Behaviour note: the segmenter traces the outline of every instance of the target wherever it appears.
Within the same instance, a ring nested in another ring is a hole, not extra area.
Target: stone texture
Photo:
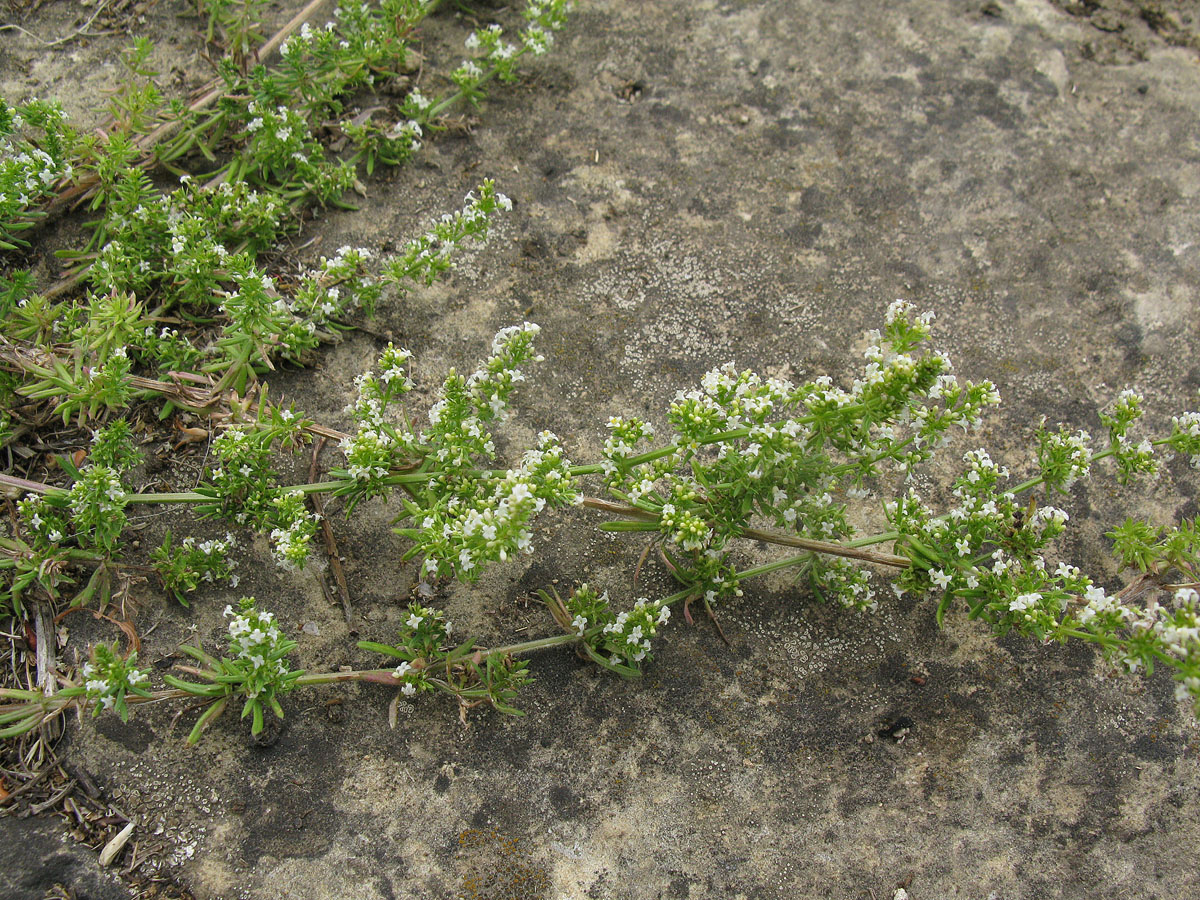
[[[0,817],[0,894],[10,900],[41,900],[57,887],[73,891],[73,900],[123,900],[129,896],[129,890],[115,874],[100,870],[95,853],[63,835],[60,821],[54,818],[24,819]]]

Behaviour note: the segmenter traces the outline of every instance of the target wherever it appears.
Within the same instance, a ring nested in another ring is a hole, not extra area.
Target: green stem
[[[889,554],[873,553],[861,550],[851,544],[845,544],[816,540],[768,530],[744,528],[739,535],[744,538],[831,555],[900,568],[906,568],[912,564],[908,558]],[[656,521],[660,517],[653,512],[596,498],[585,498],[582,505],[591,508],[642,521]]]
[[[814,552],[899,568],[909,568],[912,562],[906,557],[889,554],[869,552],[850,545],[804,538],[767,530],[751,529],[742,529],[741,536],[748,539],[808,550]]]
[[[127,495],[126,500],[128,506],[137,503],[191,503],[210,502],[213,498],[194,492],[179,492],[177,493],[155,493],[133,494]]]
[[[1111,649],[1125,643],[1119,639],[1108,635],[1096,634],[1096,633],[1073,628],[1059,628],[1056,634],[1092,643],[1099,643],[1107,649]]]
[[[573,643],[579,640],[579,636],[575,634],[561,634],[516,644],[508,645],[483,652],[484,657],[527,653],[562,645]]]
[[[426,123],[432,122],[435,118],[466,95],[466,91],[461,88],[433,105],[425,112],[423,118]],[[492,67],[483,75],[475,85],[476,89],[494,78],[498,70],[496,67]],[[527,51],[523,47],[513,58],[517,59]]]
[[[734,574],[739,580],[767,574],[774,571],[804,564],[810,561],[813,553],[807,552],[746,569]]]
[[[1045,483],[1044,475],[1026,480],[1010,489],[1013,494],[1019,494]],[[1097,452],[1089,457],[1089,466],[1093,463],[1107,457],[1114,455],[1115,451],[1111,446],[1109,449]],[[1167,439],[1162,439],[1151,442],[1157,445],[1165,444]]]
[[[28,480],[6,474],[0,472],[0,484],[26,492],[47,495],[66,492],[61,489],[42,483]]]

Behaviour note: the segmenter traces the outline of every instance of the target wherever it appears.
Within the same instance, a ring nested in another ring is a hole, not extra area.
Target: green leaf
[[[28,717],[32,715],[37,714],[40,710],[40,706],[35,704],[29,704],[2,714],[0,714],[0,724],[4,724]]]
[[[526,715],[525,712],[517,708],[503,704],[494,700],[491,703],[492,707],[498,711],[507,715],[521,717]]]
[[[211,721],[224,712],[229,700],[227,696],[214,702],[199,718],[187,739],[187,745],[195,745],[199,740],[203,732],[207,728]]]
[[[615,522],[604,522],[599,525],[600,530],[608,532],[635,532],[658,531],[660,526],[657,522],[635,521],[619,521]]]
[[[188,655],[213,669],[217,668],[217,662],[215,659],[198,648],[193,647],[189,645],[182,645],[179,649]]]
[[[462,644],[446,653],[442,662],[447,665],[449,665],[466,656],[471,652],[474,646],[474,640],[472,637]]]
[[[936,622],[939,628],[943,627],[944,617],[946,612],[949,608],[953,600],[955,595],[949,591],[946,591],[940,601],[936,611]]]
[[[247,703],[250,705],[252,714],[252,726],[251,731],[252,735],[256,737],[263,731],[264,725],[264,721],[262,705],[258,698],[253,698]],[[246,714],[244,710],[242,718],[244,718]]]
[[[387,645],[369,641],[358,641],[356,646],[362,649],[398,658],[406,661],[410,661],[414,658],[412,652]]]
[[[25,720],[7,728],[0,729],[0,739],[5,739],[26,733],[36,726],[41,720],[40,714],[35,714]]]
[[[582,643],[584,650],[593,662],[627,680],[635,680],[642,677],[640,670],[618,663],[614,663],[599,654],[588,643]]]
[[[59,455],[54,457],[62,469],[70,476],[73,481],[78,481],[83,477],[81,471],[74,463],[70,456],[64,455]]]
[[[226,693],[225,689],[218,685],[208,685],[185,681],[169,674],[164,674],[163,679],[166,684],[176,689],[201,697],[218,697]]]
[[[1135,567],[1144,573],[1153,567],[1161,557],[1161,549],[1155,545],[1160,536],[1162,529],[1147,522],[1129,517],[1123,524],[1106,535],[1114,542],[1113,552],[1121,559],[1123,565],[1131,568]]]

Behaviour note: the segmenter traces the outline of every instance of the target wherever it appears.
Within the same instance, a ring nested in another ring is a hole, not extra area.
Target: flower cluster
[[[61,543],[69,533],[68,518],[60,507],[51,504],[46,497],[31,495],[17,502],[22,522],[22,532],[33,540],[34,544],[42,549],[48,549]]]
[[[585,582],[577,587],[566,600],[564,618],[569,618],[569,625],[565,625],[568,631],[584,638],[589,628],[612,620],[613,616],[609,610],[610,599],[607,590],[600,594]]]
[[[821,560],[809,568],[809,581],[817,597],[823,600],[835,602],[845,608],[866,612],[876,612],[879,606],[869,571],[846,560],[835,557]],[[736,594],[742,594],[739,589]]]
[[[399,165],[410,159],[423,145],[424,130],[420,122],[412,118],[397,121],[390,125],[376,123],[369,117],[362,121],[350,121],[343,124],[341,129],[357,148],[358,154],[362,156],[367,174],[372,175],[378,162],[391,166]],[[409,102],[416,104],[429,102],[417,91],[413,91],[418,99]]]
[[[601,631],[604,652],[609,652],[609,662],[630,665],[638,664],[647,659],[651,649],[651,638],[656,635],[658,626],[665,624],[670,619],[670,608],[657,602],[652,602],[645,598],[638,598],[632,610],[619,613],[612,621],[603,625]]]
[[[210,156],[209,143],[241,125],[238,159],[229,167],[237,177],[274,175],[287,196],[303,194],[325,201],[334,197],[361,160],[370,175],[377,161],[392,165],[405,161],[420,147],[423,130],[449,105],[463,96],[475,102],[483,95],[482,86],[490,77],[513,78],[515,60],[527,50],[538,55],[551,45],[551,32],[565,24],[566,0],[536,0],[524,11],[528,24],[519,49],[501,42],[489,49],[486,72],[473,61],[458,68],[450,77],[459,89],[434,103],[414,88],[401,106],[402,119],[390,126],[374,123],[372,109],[350,120],[343,119],[345,97],[361,87],[376,87],[382,79],[390,79],[404,71],[412,32],[434,5],[423,0],[389,0],[375,7],[359,0],[343,0],[334,11],[334,19],[320,28],[305,24],[281,44],[279,65],[244,67],[227,58],[218,65],[228,98],[219,111],[202,116],[171,143],[164,157],[174,159],[199,145]],[[330,126],[350,140],[355,154],[340,163],[327,158],[310,134]],[[257,152],[270,158],[269,172],[261,172]]]
[[[245,163],[238,175],[263,184],[301,185],[289,192],[297,196],[310,196],[323,204],[342,195],[354,185],[356,177],[355,164],[351,161],[330,160],[311,132],[307,118],[291,106],[280,104],[273,106],[252,100],[247,103],[245,132],[247,140],[241,159]]]
[[[1164,605],[1152,598],[1142,608],[1131,605],[1119,595],[1109,595],[1100,587],[1089,587],[1082,599],[1083,607],[1066,616],[1061,626],[1062,632],[1077,627],[1099,636],[1111,657],[1131,673],[1144,669],[1147,673],[1152,672],[1156,662],[1170,664],[1174,670],[1177,700],[1190,700],[1200,716],[1200,595],[1193,587],[1179,587],[1173,594],[1170,605]]]
[[[1135,476],[1141,474],[1158,475],[1158,461],[1154,458],[1152,442],[1147,438],[1135,443],[1129,436],[1130,427],[1142,416],[1142,396],[1133,390],[1124,390],[1117,397],[1111,413],[1101,411],[1100,420],[1109,432],[1110,450],[1117,465],[1119,482],[1125,484]]]
[[[320,517],[306,509],[303,492],[296,490],[286,490],[278,493],[271,499],[273,508],[270,521],[273,526],[270,533],[270,538],[276,563],[283,568],[292,571],[302,569],[306,563],[311,549],[311,541],[316,532]]]
[[[626,483],[626,471],[639,443],[652,438],[655,433],[652,425],[635,417],[611,416],[606,423],[609,433],[604,443],[602,469],[607,485],[615,492]],[[641,471],[642,477],[626,496],[635,504],[642,495],[651,493],[658,475],[670,471],[677,461],[670,454],[660,470]]]
[[[511,82],[516,79],[515,68],[520,48],[515,44],[502,40],[503,30],[499,25],[493,24],[473,32],[466,40],[465,44],[468,50],[475,54],[493,69],[495,75],[499,80]],[[483,74],[476,61],[465,62],[452,78],[456,84],[462,84],[461,78],[467,81],[478,78]]]
[[[1066,491],[1079,479],[1087,476],[1091,465],[1090,434],[1082,429],[1073,435],[1063,428],[1053,431],[1046,430],[1044,420],[1036,432],[1039,443],[1037,455],[1042,477],[1047,485],[1053,490]]]
[[[445,645],[449,642],[452,626],[442,611],[414,604],[409,605],[408,614],[400,631],[400,640],[395,649],[403,659],[391,674],[404,695],[411,696],[420,691],[430,690],[431,686],[426,677],[428,667],[445,651]]]
[[[413,383],[405,367],[412,354],[389,343],[377,362],[380,375],[366,371],[355,378],[357,400],[345,410],[353,415],[357,425],[356,432],[339,443],[347,462],[345,469],[334,470],[331,474],[349,481],[338,493],[346,498],[348,510],[363,499],[385,495],[388,489],[383,480],[400,460],[400,453],[410,445],[411,433],[406,429],[398,429],[387,422],[387,405],[412,390]]]
[[[676,503],[668,502],[662,504],[659,515],[659,527],[672,543],[677,544],[685,550],[702,550],[712,538],[711,530],[702,516],[692,509],[686,508],[683,504],[693,504],[698,498],[698,492],[685,482],[675,481],[671,497],[683,508],[677,508]]]
[[[651,658],[651,640],[670,617],[670,607],[659,601],[652,602],[645,598],[638,599],[631,610],[614,613],[611,608],[608,593],[599,593],[585,582],[578,586],[564,602],[557,598],[548,601],[564,628],[581,638],[584,651],[597,663],[626,677],[636,677],[640,672],[641,665]]]
[[[944,591],[939,618],[955,596],[966,601],[973,612],[1005,627],[1018,626],[1031,633],[1044,634],[1070,597],[1086,589],[1090,584],[1065,568],[1048,574],[1043,551],[1064,529],[1068,513],[1051,506],[1032,507],[1019,504],[1014,493],[1004,490],[1002,480],[1009,479],[1009,470],[994,463],[985,449],[965,453],[966,470],[954,482],[953,495],[959,503],[937,518],[914,491],[884,505],[891,526],[902,535],[895,548],[914,562],[896,581],[896,591],[938,589]]]
[[[237,562],[229,558],[229,553],[235,544],[233,534],[226,534],[223,539],[213,539],[197,542],[193,536],[185,537],[177,547],[172,547],[172,535],[168,529],[162,544],[152,553],[152,565],[162,580],[165,588],[184,605],[188,605],[185,595],[196,590],[201,582],[213,583],[218,579],[228,579],[231,587],[237,587],[238,578],[232,571]]]
[[[492,77],[507,82],[515,81],[516,65],[521,56],[527,53],[537,56],[545,53],[553,43],[554,33],[564,25],[569,0],[530,0],[522,13],[528,24],[520,31],[519,45],[505,40],[503,29],[495,23],[478,29],[467,37],[464,45],[475,57],[464,61],[450,74],[450,79],[457,87],[460,95],[475,104],[482,96],[481,85]]]
[[[1166,439],[1165,443],[1178,454],[1189,458],[1190,463],[1193,468],[1200,469],[1200,412],[1188,412],[1180,416],[1172,418],[1173,433]]]
[[[447,213],[433,223],[432,229],[408,242],[403,251],[385,263],[383,270],[385,281],[399,286],[405,281],[430,284],[441,274],[452,267],[452,255],[461,243],[470,236],[481,242],[486,239],[490,225],[490,217],[497,209],[512,210],[512,202],[507,196],[496,191],[493,181],[484,179],[477,194],[470,192],[466,195],[462,209],[454,213]]]
[[[534,55],[541,55],[548,51],[553,42],[553,32],[560,30],[566,23],[566,16],[571,0],[530,0],[523,12],[524,16],[529,24],[521,31],[522,47]]]
[[[467,581],[475,580],[488,562],[504,561],[521,553],[532,553],[531,519],[547,506],[566,506],[577,502],[578,495],[570,477],[570,465],[555,434],[544,431],[539,436],[538,446],[525,451],[517,468],[505,471],[503,475],[467,480],[459,476],[446,477],[444,494],[436,481],[425,494],[433,504],[424,508],[408,503],[410,514],[419,527],[397,530],[414,541],[414,546],[405,556],[424,555],[423,574],[453,575]]]
[[[541,360],[532,347],[539,326],[528,323],[500,330],[492,342],[492,352],[485,363],[466,379],[452,369],[443,384],[443,397],[430,408],[430,428],[403,441],[437,470],[405,506],[416,527],[396,529],[415,541],[408,555],[425,554],[424,574],[457,575],[471,581],[480,575],[482,564],[533,551],[529,521],[547,505],[576,504],[578,495],[571,481],[570,463],[553,432],[540,432],[537,446],[524,452],[517,467],[503,471],[482,473],[473,468],[482,457],[489,461],[497,453],[487,423],[503,419],[513,389],[525,379],[519,367],[528,360]]]
[[[406,37],[428,12],[431,4],[422,0],[391,0],[375,5],[357,0],[342,0],[334,10],[334,18],[317,29],[306,23],[280,46],[281,65],[274,71],[250,72],[246,78],[261,96],[287,97],[301,107],[310,122],[319,122],[341,111],[341,95],[359,87],[374,85],[380,77],[388,78],[403,70],[408,53]]]
[[[117,470],[109,466],[91,464],[81,470],[81,476],[68,493],[68,499],[72,512],[72,519],[75,535],[81,546],[97,548],[107,553],[113,553],[116,549],[119,536],[127,521],[125,511],[128,497]]]
[[[259,698],[268,699],[291,688],[295,679],[284,657],[298,646],[281,632],[272,613],[259,611],[254,597],[243,597],[236,610],[231,604],[225,607],[224,616],[230,620],[227,627],[229,660],[242,676],[242,690],[250,701]]]
[[[965,455],[966,470],[955,482],[954,495],[959,502],[944,516],[935,516],[913,491],[885,506],[888,517],[899,536],[895,547],[913,562],[895,582],[898,594],[907,589],[940,591],[938,622],[956,599],[963,602],[972,618],[980,618],[1002,633],[1012,629],[1041,640],[1087,639],[1097,642],[1128,671],[1152,670],[1156,662],[1172,665],[1180,698],[1190,697],[1200,710],[1200,633],[1197,629],[1197,595],[1190,583],[1176,589],[1170,609],[1153,598],[1139,608],[1123,595],[1110,593],[1067,562],[1049,563],[1044,551],[1064,531],[1070,518],[1066,512],[1050,505],[1018,504],[1015,494],[1002,488],[1010,473],[993,463],[986,451],[978,449]],[[1166,529],[1133,518],[1108,534],[1120,563],[1161,581],[1171,569],[1182,573],[1192,583],[1200,572],[1200,519]],[[1043,478],[1048,490],[1063,489],[1091,465],[1085,435],[1049,432],[1039,429]],[[1136,410],[1136,395],[1124,394],[1105,423],[1112,431],[1114,449]],[[1152,469],[1124,465],[1115,448],[1121,479]]]
[[[349,409],[358,424],[356,433],[341,443],[348,465],[331,473],[345,482],[336,491],[352,505],[367,497],[384,495],[395,484],[404,483],[411,498],[404,504],[414,527],[396,529],[415,542],[408,556],[425,555],[424,574],[455,575],[473,581],[487,562],[502,561],[533,548],[529,521],[548,504],[560,506],[578,502],[570,465],[555,434],[541,432],[536,447],[525,450],[517,466],[502,472],[476,470],[480,461],[493,459],[496,451],[488,423],[503,420],[513,389],[525,379],[520,366],[528,360],[540,360],[532,345],[539,327],[529,323],[502,329],[493,340],[491,356],[466,379],[452,369],[445,379],[442,396],[429,411],[430,428],[414,434],[408,423],[394,424],[387,421],[386,406],[413,386],[404,369],[410,354],[391,345],[379,359],[380,376],[367,372],[355,379],[359,399]],[[429,473],[388,477],[395,468],[421,469]]]
[[[148,671],[136,668],[137,652],[132,650],[127,657],[120,656],[116,645],[97,644],[92,648],[90,660],[79,670],[88,701],[94,703],[93,715],[98,716],[102,710],[111,710],[117,713],[123,721],[128,721],[129,714],[125,698],[131,694],[149,699],[151,695],[144,686],[149,680]]]
[[[494,459],[495,447],[486,424],[504,419],[509,398],[516,385],[524,381],[524,375],[519,366],[528,361],[540,362],[543,358],[533,351],[533,341],[540,329],[536,324],[526,323],[521,326],[511,326],[498,332],[493,341],[491,356],[466,379],[451,368],[443,384],[443,397],[433,404],[428,413],[430,427],[421,433],[418,443],[446,470],[471,466],[476,459]]]
[[[244,696],[241,718],[252,717],[251,733],[257,737],[264,729],[264,708],[270,708],[280,720],[284,715],[278,697],[294,688],[303,672],[291,670],[285,657],[299,645],[283,634],[271,613],[258,610],[254,597],[243,597],[236,607],[227,605],[223,615],[230,620],[227,627],[227,655],[216,658],[195,647],[184,645],[180,649],[201,663],[203,669],[186,669],[202,681],[184,680],[170,674],[163,674],[164,681],[171,687],[203,699],[208,708],[201,714],[188,738],[188,744],[195,744],[213,719],[223,712],[235,696]]]
[[[1153,621],[1148,622],[1148,628],[1171,656],[1178,660],[1176,693],[1177,698],[1181,700],[1191,698],[1194,710],[1200,716],[1200,596],[1194,588],[1180,588],[1173,596],[1173,609],[1169,611],[1162,607],[1156,608]]]
[[[94,432],[88,458],[92,464],[107,466],[119,472],[124,472],[141,461],[141,455],[133,445],[133,433],[131,427],[126,419],[116,419]]]
[[[31,224],[30,209],[44,198],[51,195],[56,183],[72,178],[72,166],[69,160],[73,139],[59,104],[35,100],[13,108],[0,98],[0,250],[9,250],[22,243],[14,235]],[[18,135],[30,128],[41,129],[42,137],[38,143]]]
[[[201,510],[203,512],[220,514],[240,524],[250,524],[260,528],[270,521],[273,506],[275,473],[269,466],[270,444],[257,433],[238,425],[227,428],[213,440],[211,449],[216,463],[209,473],[209,482],[214,499],[218,501],[214,508]]]
[[[123,291],[143,293],[157,287],[168,302],[206,306],[214,302],[229,264],[230,248],[248,245],[251,252],[267,245],[281,232],[286,204],[270,192],[255,192],[245,181],[226,181],[211,189],[203,189],[186,176],[180,188],[165,195],[158,193],[143,171],[133,168],[124,171],[98,227],[95,239],[104,243],[88,271],[88,279],[98,292]]]

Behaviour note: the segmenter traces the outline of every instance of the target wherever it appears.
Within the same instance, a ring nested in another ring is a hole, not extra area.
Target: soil
[[[993,379],[1006,404],[915,484],[936,501],[957,454],[982,444],[1016,473],[1030,471],[1030,433],[1043,416],[1100,433],[1098,413],[1126,385],[1144,392],[1152,428],[1195,406],[1200,379],[1200,129],[1200,23],[1191,3],[940,0],[881,4],[868,0],[593,0],[579,3],[553,51],[427,146],[416,163],[372,180],[357,212],[325,212],[304,226],[278,264],[294,266],[347,243],[380,250],[403,241],[487,176],[515,202],[488,244],[470,250],[450,279],[382,306],[371,330],[415,351],[416,405],[429,402],[447,366],[474,366],[499,328],[528,318],[541,324],[543,361],[523,388],[509,433],[513,447],[550,427],[580,462],[597,459],[608,415],[638,414],[661,426],[670,397],[728,359],[768,375],[853,377],[862,337],[896,296],[937,312],[937,335],[963,377]],[[138,866],[200,899],[385,900],[392,898],[890,898],[902,884],[912,899],[1200,897],[1200,743],[1194,718],[1177,701],[1165,672],[1140,682],[1120,677],[1091,649],[1000,638],[961,616],[935,627],[933,600],[889,597],[874,616],[822,607],[805,586],[771,576],[718,610],[728,647],[708,621],[672,622],[643,681],[624,684],[561,650],[536,656],[520,720],[477,711],[463,727],[451,703],[419,697],[388,727],[389,693],[370,684],[289,694],[282,731],[268,747],[249,741],[247,725],[228,713],[195,749],[181,744],[193,719],[174,708],[138,708],[128,728],[105,718],[72,723],[56,752],[136,824],[135,840],[159,848]],[[206,589],[184,610],[151,583],[134,584],[126,608],[143,637],[143,658],[165,672],[187,641],[217,647],[225,604],[253,593],[300,643],[293,662],[312,671],[378,664],[354,640],[390,641],[419,579],[389,527],[397,508],[367,503],[350,520],[330,510],[352,596],[348,624],[321,559],[298,575],[273,568],[262,541],[244,540],[238,590]],[[531,599],[539,588],[588,580],[627,602],[674,589],[664,571],[648,566],[634,587],[639,542],[598,532],[595,513],[546,516],[535,555],[496,568],[475,586],[436,583],[432,602],[486,646],[553,633],[553,622]],[[110,31],[47,49],[26,32],[0,32],[0,94],[58,96],[79,121],[96,124],[127,33],[150,35],[181,93],[207,77],[191,2],[124,4]],[[1074,489],[1065,558],[1106,580],[1115,575],[1102,532],[1132,514],[1164,522],[1196,514],[1196,474],[1177,460],[1160,480],[1118,490],[1106,476]],[[344,427],[352,375],[367,368],[386,340],[360,331],[270,385],[319,422]],[[10,3],[6,18],[46,41],[79,29],[90,13],[80,3]],[[431,71],[460,52],[465,13],[451,3],[422,29]],[[163,532],[221,534],[223,527],[156,510],[135,521],[147,549]],[[68,618],[72,647],[119,636],[110,624],[81,613]],[[27,831],[31,867],[60,856],[57,833]],[[190,488],[205,456],[200,443],[187,467],[140,475]],[[46,896],[9,855],[14,898]],[[47,281],[55,272],[52,237],[27,260]],[[513,23],[510,10],[476,4],[475,15]]]

